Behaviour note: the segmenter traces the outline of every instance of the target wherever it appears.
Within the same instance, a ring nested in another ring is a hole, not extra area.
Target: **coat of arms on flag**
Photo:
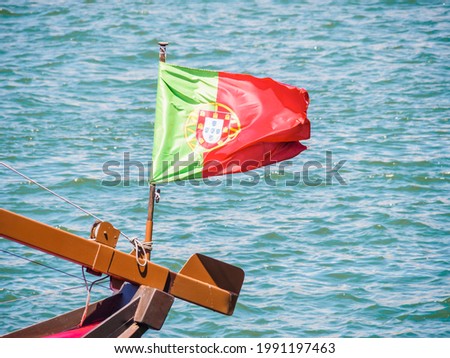
[[[191,113],[186,123],[185,134],[189,144],[193,149],[199,145],[201,146],[203,150],[211,150],[222,145],[236,137],[240,130],[240,124],[236,115],[229,109],[225,106],[217,103],[211,103],[209,104],[201,105]]]

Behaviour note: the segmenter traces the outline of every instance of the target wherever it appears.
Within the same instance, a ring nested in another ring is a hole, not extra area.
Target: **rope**
[[[3,252],[34,264],[39,265],[52,270],[74,278],[84,280],[77,275],[71,274],[51,266],[38,262],[22,256],[20,255],[7,250],[1,249],[0,250]],[[52,294],[56,294],[57,292],[51,291],[49,292],[45,292],[41,294],[30,297],[25,297],[1,302],[0,304],[4,304],[9,302],[18,301],[25,299],[32,299],[45,295]],[[74,287],[65,289],[58,291],[59,292],[63,291],[67,291],[75,289],[78,289],[86,286],[76,286],[78,287]],[[110,288],[105,286],[100,286],[104,288]],[[86,285],[86,280],[85,283]],[[88,282],[91,283],[93,282]]]
[[[146,262],[145,255],[142,263],[140,260],[140,254],[144,255],[152,250],[152,242],[144,242],[140,241],[136,238],[134,238],[133,241],[135,248],[134,252],[135,250],[136,262],[137,262],[139,266],[144,267],[146,266]]]
[[[32,263],[38,265],[42,266],[57,272],[79,279],[81,279],[80,277],[73,274],[68,273],[64,271],[48,265],[32,260],[15,253],[8,251],[9,250],[0,249],[0,251],[27,261]]]
[[[82,208],[70,200],[60,195],[24,174],[19,171],[11,166],[3,162],[0,162],[0,166],[1,165],[15,173],[24,178],[30,182],[38,186],[42,189],[50,193],[58,198],[88,215],[92,217],[101,222],[105,221],[97,216],[90,212]],[[137,238],[132,239],[127,235],[121,231],[120,234],[126,238],[136,249],[136,259],[137,263],[141,266],[145,266],[145,262],[143,265],[139,260],[138,255],[138,247],[140,247],[145,251],[145,243],[139,242]]]
[[[100,221],[103,221],[95,215],[84,209],[79,206],[68,199],[67,199],[56,193],[50,189],[42,185],[29,177],[3,162],[0,162],[0,166],[1,165],[21,176],[32,183],[47,191],[60,199],[73,206],[79,210],[96,219]]]
[[[79,210],[101,222],[104,222],[99,217],[81,207],[70,200],[60,195],[24,174],[4,162],[0,162],[1,165],[22,177],[65,202]],[[152,242],[142,242],[135,238],[131,239],[127,234],[121,233],[135,248],[136,261],[140,267],[145,267],[146,265],[145,253],[152,250]],[[87,294],[85,308],[78,327],[82,327],[87,315],[93,286],[108,278],[110,276],[105,276],[92,282],[89,284],[84,272],[84,268],[82,266],[82,274]],[[28,261],[67,275],[79,279],[79,277],[77,276],[55,268],[29,259],[6,250],[0,249],[0,251],[4,252],[10,255],[15,256]],[[143,261],[141,261],[140,254],[144,255]],[[159,193],[157,193],[157,201],[159,201]]]
[[[90,286],[88,286],[88,282],[85,275],[83,267],[82,266],[82,271],[83,279],[85,282],[85,287],[87,291],[87,295],[86,299],[85,308],[84,310],[79,324],[78,327],[82,327],[85,320],[86,319],[90,301],[91,293],[91,291],[94,285],[108,278],[110,276],[105,276],[92,282]]]

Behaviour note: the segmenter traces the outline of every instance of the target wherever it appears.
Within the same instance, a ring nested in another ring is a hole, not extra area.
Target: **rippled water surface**
[[[450,210],[449,110],[450,6],[442,1],[187,1],[165,1],[81,2],[5,1],[0,10],[0,158],[5,162],[99,216],[114,223],[128,235],[142,237],[146,221],[148,188],[144,183],[151,158],[158,58],[158,41],[169,41],[168,62],[187,66],[266,76],[307,89],[311,99],[309,113],[313,135],[306,143],[308,150],[285,164],[208,183],[162,186],[162,201],[156,206],[153,261],[178,271],[191,254],[199,252],[242,267],[247,275],[234,315],[228,318],[177,299],[161,332],[146,332],[147,337],[450,337]],[[86,297],[80,267],[0,238],[0,335],[83,305]],[[94,220],[6,169],[0,168],[0,206],[86,237]],[[102,168],[107,161],[119,161],[123,183],[114,187]],[[109,294],[107,287],[94,287],[95,300]],[[132,165],[127,179],[123,171],[126,157]],[[123,251],[131,249],[126,240],[118,244]],[[144,166],[140,179],[138,161]]]

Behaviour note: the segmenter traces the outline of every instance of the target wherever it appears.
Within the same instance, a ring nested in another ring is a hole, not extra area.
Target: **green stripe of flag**
[[[195,132],[186,127],[189,116],[199,104],[212,103],[216,101],[218,86],[218,72],[178,67],[160,61],[159,69],[155,124],[154,129],[154,142],[152,159],[153,163],[151,183],[157,183],[178,180],[183,180],[202,177],[203,159],[203,152],[194,152],[189,143],[195,140]]]

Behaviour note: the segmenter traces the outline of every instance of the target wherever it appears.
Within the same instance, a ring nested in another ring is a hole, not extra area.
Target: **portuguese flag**
[[[154,132],[153,162],[151,183],[159,183],[180,180],[204,178],[211,176],[248,171],[294,157],[307,148],[298,141],[310,138],[310,123],[307,117],[309,98],[306,90],[278,82],[268,78],[258,78],[245,74],[236,74],[187,68],[160,62]]]

